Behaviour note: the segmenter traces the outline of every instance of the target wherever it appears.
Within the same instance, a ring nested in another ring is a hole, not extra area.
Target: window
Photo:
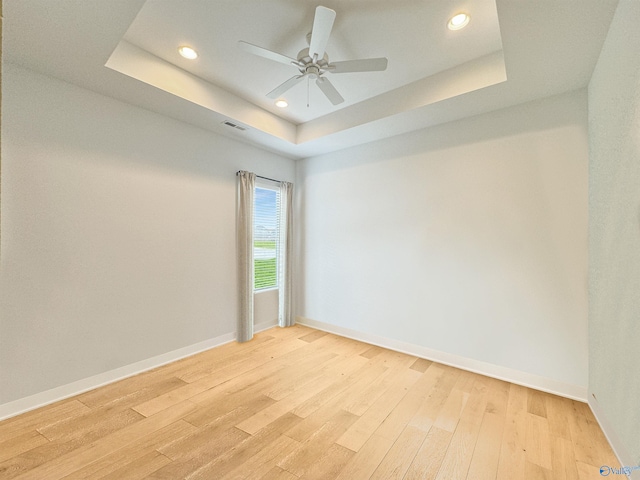
[[[272,187],[262,183],[256,185],[254,192],[254,217],[253,221],[254,237],[254,291],[278,288],[278,258],[280,235],[279,229],[280,193],[278,187]]]
[[[236,227],[239,302],[238,309],[237,338],[240,342],[250,341],[253,336],[254,318],[254,293],[271,289],[277,289],[278,303],[278,323],[282,328],[295,324],[291,306],[292,289],[293,183],[266,179],[257,180],[255,172],[237,171],[237,192]]]

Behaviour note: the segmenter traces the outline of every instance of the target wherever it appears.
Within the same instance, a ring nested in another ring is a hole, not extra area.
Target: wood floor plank
[[[197,395],[235,378],[239,378],[243,374],[248,372],[264,364],[264,355],[268,357],[273,356],[284,355],[290,351],[297,350],[301,348],[300,344],[293,342],[288,343],[271,345],[260,350],[261,355],[257,355],[249,356],[238,362],[227,366],[213,373],[191,383],[185,386],[171,391],[134,407],[134,409],[145,416],[149,416],[178,403],[192,398]]]
[[[571,410],[568,416],[571,435],[576,460],[597,467],[603,465],[613,465],[617,463],[616,458],[608,444],[592,413],[587,405],[581,402],[571,401]]]
[[[349,377],[336,383],[331,387],[320,392],[316,395],[294,409],[292,412],[299,416],[304,416],[299,412],[308,413],[308,403],[312,401],[311,405],[319,407],[314,411],[305,417],[304,421],[288,432],[287,435],[301,442],[306,440],[325,423],[337,412],[341,410],[346,410],[346,405],[352,403],[354,397],[360,396],[370,382],[386,372],[388,368],[381,365],[372,365],[364,371],[360,370]],[[322,403],[318,404],[319,398],[327,400]],[[324,396],[323,395],[330,391],[330,395]]]
[[[528,462],[535,464],[547,470],[552,470],[551,451],[551,439],[547,419],[536,414],[528,413],[527,418],[526,457]]]
[[[157,377],[143,374],[140,376],[134,376],[92,391],[87,392],[78,396],[77,399],[84,404],[92,409],[104,407],[129,408],[175,389],[186,385],[187,383],[179,378],[172,376],[155,379]]]
[[[285,435],[280,435],[275,441],[261,445],[262,448],[249,459],[220,478],[224,480],[257,480],[261,478],[274,468],[279,462],[299,447],[300,443],[292,439]]]
[[[373,403],[388,390],[390,386],[394,381],[399,369],[390,368],[369,383],[360,394],[351,397],[343,403],[342,408],[358,416],[360,416],[370,408]]]
[[[94,438],[98,438],[103,436],[108,432],[114,431],[141,420],[146,417],[130,409],[121,410],[101,407],[81,415],[58,422],[54,424],[38,428],[38,431],[50,441],[56,440],[62,442],[71,440],[78,437],[86,437],[90,435]]]
[[[375,357],[375,362],[380,362],[384,365],[388,367],[408,368],[415,362],[417,358],[413,356],[404,353],[386,349],[382,349],[379,355]]]
[[[353,456],[355,452],[340,446],[334,443],[330,446],[326,452],[319,457],[316,461],[311,464],[304,474],[300,478],[304,480],[326,480],[335,479]]]
[[[550,470],[528,461],[525,461],[525,478],[528,480],[553,480],[553,472]]]
[[[123,465],[136,460],[197,431],[196,427],[182,420],[178,420],[148,435],[142,437],[136,442],[115,449],[111,452],[98,460],[93,462],[65,477],[64,480],[98,479],[111,474],[116,471]]]
[[[528,393],[527,406],[527,411],[532,414],[547,418],[545,394],[544,392],[540,392],[530,389]]]
[[[298,326],[261,331],[250,343],[230,343],[31,412],[0,422],[0,479],[26,478],[36,480],[118,478],[180,479],[215,478],[257,480],[261,478],[354,479],[380,478],[481,480],[486,479],[507,480],[601,478],[599,466],[618,464],[588,405],[439,364],[306,327]]]
[[[251,341],[240,344],[236,344],[230,343],[209,351],[202,356],[198,355],[190,359],[186,359],[187,364],[181,366],[175,372],[181,380],[187,383],[191,383],[215,373],[215,372],[234,364],[238,363],[242,360],[254,355],[267,347],[269,347],[287,340],[284,338],[260,333],[255,335]]]
[[[109,454],[121,446],[129,444],[178,420],[195,409],[196,405],[189,401],[185,401],[173,406],[154,415],[127,426],[96,441],[85,445],[32,469],[17,477],[21,479],[40,480],[44,479],[51,480],[56,480],[68,475]]]
[[[305,474],[314,463],[317,458],[326,452],[336,440],[355,422],[358,417],[346,411],[339,411],[334,416],[309,438],[301,443],[299,447],[278,463],[278,466],[299,477]]]
[[[552,470],[554,479],[561,480],[577,480],[579,479],[577,467],[574,453],[573,444],[570,440],[558,437],[552,436]]]
[[[469,468],[467,476],[478,480],[494,480],[497,476],[498,465],[508,404],[509,384],[502,381],[478,376],[477,378],[487,389],[486,397],[487,401],[484,415]]]
[[[299,405],[311,397],[328,387],[334,381],[328,378],[320,377],[313,383],[305,388],[300,389],[293,392],[289,395],[267,407],[237,425],[238,428],[250,434],[255,433],[288,412],[294,409]]]
[[[358,452],[353,455],[336,478],[338,480],[368,479],[377,468],[393,445],[394,441],[383,437],[378,436],[374,433],[367,441]]]
[[[206,391],[191,398],[192,401],[205,405],[219,404],[223,402],[234,402],[241,398],[262,395],[279,400],[299,389],[304,389],[306,384],[314,381],[324,374],[323,370],[329,362],[339,357],[332,353],[310,355],[289,366],[289,361],[282,358],[274,360],[247,373]]]
[[[376,355],[380,354],[383,350],[382,348],[374,346],[373,346],[369,348],[368,348],[363,352],[360,355],[368,359],[374,358]]]
[[[545,401],[549,431],[552,436],[564,439],[564,440],[571,441],[571,432],[569,424],[569,416],[573,414],[572,409],[571,400],[550,394],[546,396]]]
[[[576,461],[576,468],[578,472],[578,478],[581,480],[601,480],[604,478],[618,478],[624,480],[626,476],[618,475],[614,476],[610,474],[606,476],[600,475],[600,470],[601,466],[596,466],[585,463],[580,461]],[[603,464],[605,465],[612,466],[611,464]],[[618,466],[618,462],[614,465]]]
[[[151,416],[159,412],[182,402],[190,399],[199,393],[212,388],[220,384],[225,382],[228,378],[224,376],[209,376],[202,379],[153,398],[133,407],[134,410],[147,417]]]
[[[409,389],[407,393],[385,419],[376,431],[376,434],[390,439],[395,440],[407,426],[410,420],[414,418],[417,412],[433,389],[437,381],[437,373],[434,369],[430,371],[425,371]],[[421,429],[426,436],[428,430],[419,426],[411,425],[412,428]]]
[[[6,440],[0,442],[0,464],[9,459],[17,456],[42,445],[49,443],[49,440],[37,431],[35,430],[31,430]]]
[[[419,372],[407,368],[400,372],[398,374],[383,395],[379,397],[373,405],[338,439],[336,443],[357,452],[382,423],[401,400],[407,394],[407,390],[418,380],[420,376]]]
[[[93,412],[84,412],[76,417],[66,418],[58,422],[45,424],[41,429],[47,431],[53,429],[54,434],[49,441],[5,461],[0,464],[0,477],[8,479],[25,474],[29,471],[43,466],[54,461],[63,455],[68,454],[88,443],[94,442],[108,435],[119,431],[124,427],[132,425],[144,417],[130,410],[126,412],[117,411],[111,416],[100,417],[92,416],[91,419],[96,423],[87,423],[87,416]]]
[[[195,425],[201,425],[239,405],[244,404],[256,397],[265,397],[277,383],[281,380],[285,380],[294,372],[300,369],[296,366],[280,366],[276,369],[266,367],[262,367],[246,374],[247,381],[243,382],[239,379],[233,380],[201,394],[194,396],[191,400],[203,405],[198,411],[188,417],[187,420]],[[270,364],[280,365],[282,358],[272,360]],[[255,414],[258,415],[262,409],[269,406],[265,404],[264,408],[256,409]],[[312,364],[314,357],[310,355]]]
[[[327,335],[327,332],[325,332],[317,330],[317,331],[312,332],[302,336],[299,339],[309,343],[313,342]]]
[[[287,378],[292,367],[288,365],[281,359],[272,360],[241,375],[223,383],[215,387],[204,391],[190,398],[190,400],[204,406],[218,403],[226,398],[230,398],[238,396],[262,395],[275,385],[280,381]]]
[[[432,427],[429,431],[422,445],[416,454],[408,469],[404,478],[407,480],[430,480],[436,478],[450,444],[452,433],[445,430],[438,429],[437,427]]]
[[[201,445],[215,439],[216,436],[224,434],[231,429],[235,429],[240,432],[244,433],[243,438],[247,438],[249,435],[236,428],[236,425],[252,415],[255,409],[271,404],[272,400],[265,396],[252,399],[246,403],[221,414],[210,422],[200,426],[193,434],[182,438],[179,440],[157,449],[172,460],[176,460],[194,454]],[[188,421],[190,415],[184,415],[183,420]]]
[[[469,397],[454,433],[436,478],[438,480],[452,480],[466,478],[474,450],[487,402],[486,388],[479,382],[474,382],[474,386],[469,393]]]
[[[486,377],[481,380],[488,386],[486,412],[498,415],[499,416],[505,417],[506,415],[510,390],[510,384],[504,381]]]
[[[387,453],[380,464],[372,474],[371,479],[383,480],[396,479],[403,479],[408,469],[424,441],[426,437],[427,433],[420,429],[408,425],[400,434],[389,451]]]
[[[453,387],[434,422],[433,425],[437,428],[448,431],[453,433],[455,431],[461,416],[469,397],[469,393],[463,391]]]
[[[152,473],[148,478],[152,478],[158,480],[173,480],[179,478],[189,478],[209,462],[215,459],[226,452],[232,449],[235,444],[245,439],[247,434],[235,428],[231,428],[216,435],[214,439],[202,439],[202,443],[197,447],[196,451],[190,452],[174,460],[170,463]]]
[[[199,404],[197,409],[184,417],[184,420],[196,426],[200,427],[217,422],[223,419],[230,423],[235,422],[240,422],[275,403],[275,400],[263,395],[232,395],[219,401],[205,404]]]
[[[291,428],[303,419],[290,413],[287,413],[253,435],[249,436],[218,457],[204,464],[189,475],[189,480],[219,478],[231,472],[260,453],[265,446],[273,443],[281,436],[283,432]]]
[[[0,422],[0,438],[4,441],[36,429],[52,425],[60,421],[75,417],[77,415],[90,411],[90,408],[75,399],[58,402],[7,420]]]
[[[487,378],[469,371],[461,370],[460,375],[456,383],[455,388],[462,391],[466,393],[471,393],[474,389],[481,388],[487,389]]]
[[[364,377],[369,375],[375,378],[386,371],[385,367],[374,368],[366,362],[353,357],[350,357],[348,362],[344,363],[340,371],[334,371],[336,380],[331,385],[317,393],[295,408],[292,412],[301,417],[305,418],[345,391]]]
[[[290,386],[292,375],[298,375],[301,368],[307,365],[314,365],[315,354],[324,354],[324,351],[316,351],[317,344],[310,345],[289,335],[289,342],[281,344],[281,354],[271,355],[269,361],[260,363],[253,368],[212,388],[206,390],[190,398],[194,402],[206,404],[219,401],[230,394],[259,395],[268,394],[272,388],[276,388],[282,382],[287,382]],[[259,358],[266,352],[254,352]]]
[[[304,345],[297,338],[315,330],[301,325],[295,325],[287,328],[275,327],[255,334],[252,340],[240,343],[234,342],[233,341],[184,360],[190,362],[193,358],[193,365],[184,366],[179,366],[180,377],[188,381],[184,376],[185,372],[189,372],[194,370],[194,366],[210,368],[211,366],[223,368],[242,359],[264,352],[266,348],[272,351],[275,345],[282,345],[289,344]]]
[[[262,480],[296,480],[298,477],[283,469],[277,466],[275,466],[264,475],[259,478]]]
[[[283,379],[262,393],[275,400],[281,400],[294,392],[305,388],[306,385],[314,383],[325,374],[326,367],[332,360],[337,361],[343,360],[334,353],[329,352],[312,357],[310,362],[302,362],[288,372],[287,378]]]
[[[167,464],[171,463],[170,459],[156,451],[153,451],[129,463],[123,465],[118,469],[111,473],[102,477],[102,480],[136,480],[146,478]]]
[[[461,371],[457,369],[440,365],[434,364],[425,372],[425,375],[433,375],[435,379],[435,384],[415,414],[408,424],[428,432],[434,423],[457,381]]]
[[[512,383],[510,386],[504,430],[499,459],[498,467],[497,480],[517,480],[524,479],[525,472],[527,429],[527,388]]]
[[[173,449],[170,454],[160,451],[173,461],[152,473],[149,478],[168,480],[181,479],[190,477],[196,473],[204,466],[230,450],[236,445],[246,439],[249,435],[234,427],[213,433],[206,429],[201,432],[197,433],[186,441],[179,450]]]
[[[7,480],[17,477],[33,469],[53,461],[65,454],[73,451],[82,446],[84,442],[83,439],[76,439],[66,442],[48,442],[10,458],[0,463],[0,478]]]
[[[497,477],[498,464],[503,433],[505,418],[501,415],[495,413],[485,412],[476,443],[468,473],[468,477],[480,480],[493,480]]]
[[[230,342],[219,346],[159,367],[135,376],[151,383],[172,377],[177,377],[188,383],[207,375],[209,373],[197,373],[200,368],[216,370],[236,361],[238,356],[245,357],[258,349],[263,344],[271,344],[284,341],[284,335],[279,332],[273,335],[266,331],[255,335],[252,341],[243,343]],[[301,335],[299,328],[305,328],[297,325],[295,330],[288,335]],[[189,378],[193,373],[196,378]]]
[[[424,373],[426,370],[432,363],[431,361],[421,358],[419,358],[414,361],[414,363],[409,367],[422,373]]]

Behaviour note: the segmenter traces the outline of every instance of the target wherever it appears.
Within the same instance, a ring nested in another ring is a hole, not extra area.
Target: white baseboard
[[[425,347],[354,330],[298,316],[296,319],[297,323],[317,329],[403,353],[415,356],[483,375],[564,397],[583,402],[587,402],[587,391],[586,387],[566,383],[529,373],[480,361],[473,359],[432,349]]]
[[[0,421],[20,414],[88,391],[158,367],[193,355],[230,342],[235,341],[236,333],[232,332],[163,354],[131,364],[47,390],[36,394],[6,403],[0,405]],[[269,322],[254,325],[254,332],[259,332],[277,326],[277,320]]]
[[[588,404],[610,445],[620,464],[621,465],[611,465],[608,467],[618,468],[627,467],[631,468],[636,467],[627,477],[633,480],[640,480],[640,469],[636,461],[624,445],[608,420],[602,408],[598,402],[596,397],[591,391],[588,396]]]

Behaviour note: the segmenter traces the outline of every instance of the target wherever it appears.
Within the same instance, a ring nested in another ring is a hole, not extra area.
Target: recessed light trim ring
[[[470,20],[470,15],[465,12],[459,12],[450,18],[448,22],[447,27],[451,30],[459,30],[467,26]]]
[[[196,59],[198,57],[198,53],[192,47],[185,45],[181,45],[178,49],[179,54],[183,57],[187,59],[192,60]]]

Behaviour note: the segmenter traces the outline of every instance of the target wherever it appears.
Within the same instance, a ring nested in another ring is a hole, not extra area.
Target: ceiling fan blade
[[[316,54],[318,59],[322,59],[324,55],[326,48],[336,15],[335,11],[326,7],[317,6],[311,36],[309,50],[309,55],[312,59]]]
[[[320,89],[334,106],[343,102],[345,102],[343,98],[333,85],[326,77],[321,77],[316,80],[316,83]]]
[[[246,51],[255,55],[263,57],[271,60],[290,65],[300,66],[298,60],[266,49],[243,41],[239,41],[238,43],[241,48]]]
[[[267,94],[268,98],[276,99],[277,98],[298,83],[304,78],[304,75],[298,75],[300,76],[295,76],[286,81],[282,84]]]
[[[387,58],[383,57],[379,58],[364,59],[335,62],[328,66],[328,71],[332,73],[344,73],[361,72],[382,71],[386,70],[388,62]]]

